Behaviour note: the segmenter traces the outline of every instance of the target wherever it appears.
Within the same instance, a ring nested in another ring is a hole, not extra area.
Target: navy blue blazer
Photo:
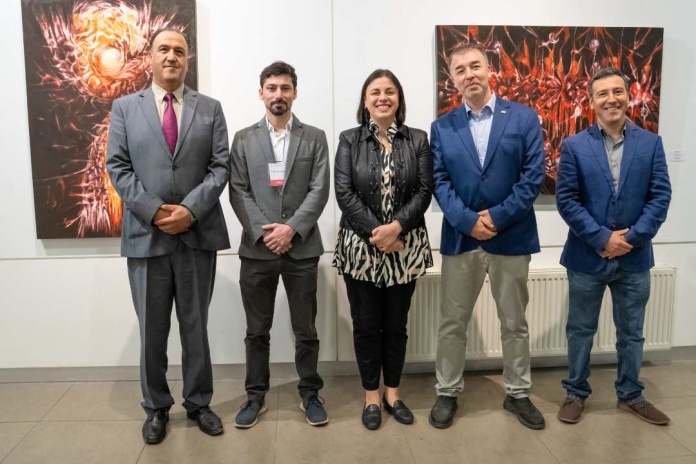
[[[578,134],[565,139],[562,144],[556,191],[556,200],[559,212],[570,229],[560,263],[570,270],[588,273],[598,272],[606,266],[608,260],[599,256],[614,230],[630,229],[625,238],[634,248],[627,254],[613,259],[618,260],[620,268],[633,272],[648,271],[654,264],[652,245],[651,241],[666,218],[671,196],[671,188],[661,137],[638,127],[627,121],[618,189],[615,193],[602,134],[596,124]]]
[[[431,145],[434,157],[434,194],[444,214],[442,228],[440,252],[444,255],[457,255],[480,247],[489,253],[503,255],[525,255],[540,251],[536,220],[533,208],[533,204],[539,193],[544,177],[543,161],[544,157],[542,132],[538,115],[531,108],[501,99],[497,97],[487,151],[483,167],[480,163],[464,105],[440,117],[431,125]],[[498,234],[490,240],[480,241],[468,235],[478,219],[478,212],[488,209]]]

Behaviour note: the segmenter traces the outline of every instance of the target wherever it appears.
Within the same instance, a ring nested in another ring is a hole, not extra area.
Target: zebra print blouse
[[[403,251],[386,254],[370,243],[363,240],[352,230],[343,228],[339,229],[333,263],[340,274],[346,274],[354,279],[372,282],[378,287],[405,284],[425,274],[427,268],[434,266],[426,228],[420,226],[403,235],[404,247]],[[378,136],[379,126],[371,119],[369,128],[381,149],[382,170],[381,185],[381,218],[384,224],[392,223],[394,217],[394,193],[395,173],[393,156],[379,141]],[[391,145],[397,130],[396,121],[387,130],[388,139]]]

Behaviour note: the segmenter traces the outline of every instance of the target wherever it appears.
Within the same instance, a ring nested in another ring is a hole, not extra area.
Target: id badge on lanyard
[[[268,165],[270,182],[270,186],[277,187],[283,187],[284,183],[285,171],[285,164],[282,162],[277,162],[275,163],[269,163]]]

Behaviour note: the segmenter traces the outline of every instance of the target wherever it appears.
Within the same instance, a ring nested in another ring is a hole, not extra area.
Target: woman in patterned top
[[[430,204],[432,193],[432,156],[426,132],[404,126],[406,108],[402,86],[392,71],[379,69],[368,76],[363,86],[357,116],[359,127],[341,133],[335,163],[335,196],[342,213],[333,264],[344,277],[351,310],[355,351],[365,395],[362,421],[366,428],[374,430],[381,426],[380,391],[380,373],[383,377],[385,390],[381,398],[381,405],[401,423],[412,424],[413,415],[400,398],[398,389],[406,352],[408,311],[417,280],[432,264],[432,257],[423,215]]]

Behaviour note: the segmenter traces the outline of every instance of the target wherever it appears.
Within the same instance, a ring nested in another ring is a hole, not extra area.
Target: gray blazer
[[[226,121],[219,102],[186,87],[184,97],[178,141],[173,158],[164,139],[152,88],[114,100],[112,108],[108,142],[106,166],[114,187],[124,203],[121,239],[121,254],[126,257],[143,258],[164,255],[174,251],[180,239],[191,248],[205,250],[218,250],[230,248],[229,238],[219,198],[229,178],[229,157]],[[162,203],[184,205],[194,214],[198,221],[190,230],[175,236],[160,231],[151,221]]]
[[[268,163],[275,162],[265,117],[255,124],[236,133],[231,147],[230,202],[244,230],[239,250],[240,257],[269,260],[280,258],[266,247],[261,238],[265,234],[261,226],[272,223],[287,223],[297,232],[293,239],[288,255],[295,260],[321,256],[324,250],[317,222],[328,200],[330,184],[327,138],[323,131],[299,121],[298,117],[294,116],[287,156],[283,187],[270,186]]]

